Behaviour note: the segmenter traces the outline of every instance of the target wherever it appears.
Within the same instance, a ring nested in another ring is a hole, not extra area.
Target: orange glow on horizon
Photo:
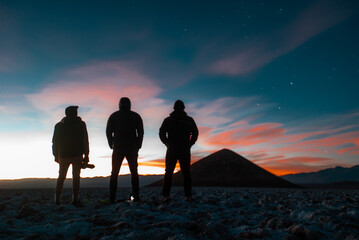
[[[294,170],[281,169],[265,168],[263,168],[267,171],[277,176],[281,176],[289,174],[296,174],[301,172],[293,171]]]

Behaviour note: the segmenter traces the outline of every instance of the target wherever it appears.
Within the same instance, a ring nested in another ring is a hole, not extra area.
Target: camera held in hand
[[[92,169],[96,167],[95,166],[94,164],[89,164],[87,161],[86,163],[82,163],[82,164],[81,168],[84,169],[88,168]]]
[[[94,164],[89,164],[89,160],[88,156],[85,156],[84,158],[84,162],[83,160],[81,168],[84,169],[88,168],[92,169],[96,167],[95,166]]]

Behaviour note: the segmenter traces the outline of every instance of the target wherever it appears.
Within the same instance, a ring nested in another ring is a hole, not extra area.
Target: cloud
[[[316,2],[299,14],[296,19],[282,29],[278,29],[272,32],[272,34],[266,36],[264,40],[251,41],[250,43],[242,43],[241,45],[231,46],[229,53],[229,57],[224,57],[214,62],[210,67],[210,71],[218,74],[233,75],[245,75],[271,62],[277,58],[288,53],[307,41],[337,24],[351,16],[354,12],[347,3],[323,0]]]
[[[123,62],[95,62],[85,66],[81,66],[56,75],[53,83],[47,85],[40,91],[26,96],[29,102],[37,109],[47,113],[55,118],[60,118],[66,105],[76,105],[80,106],[79,110],[90,123],[97,124],[103,124],[111,113],[118,110],[118,103],[120,98],[125,96],[130,98],[132,102],[132,108],[136,111],[140,112],[142,116],[151,122],[158,122],[160,117],[165,115],[163,106],[166,106],[165,101],[157,97],[161,90],[153,81],[140,73],[140,70],[135,69],[134,64]]]
[[[348,123],[355,122],[359,116],[355,113],[336,115],[328,116],[323,119],[312,119],[305,122],[293,122],[294,127],[285,127],[282,123],[274,122],[268,122],[256,123],[240,120],[232,124],[226,128],[218,128],[213,125],[210,127],[200,127],[201,136],[199,142],[201,147],[205,149],[212,149],[227,148],[232,149],[268,170],[274,171],[278,174],[284,174],[304,171],[306,172],[336,166],[350,166],[354,164],[358,164],[357,157],[359,154],[359,142],[357,136],[359,136],[359,130],[357,125],[351,125]]]
[[[140,101],[142,102],[157,95],[161,90],[151,82],[152,81],[130,67],[130,64],[121,62],[96,62],[89,65],[70,70],[58,77],[59,79],[53,83],[46,86],[41,92],[28,95],[28,99],[33,103],[35,107],[45,110],[52,110],[59,106],[66,104],[71,104],[75,103],[84,104],[91,107],[91,105],[98,107],[101,106],[108,106],[118,102],[120,97],[125,96],[132,98],[134,102]]]
[[[355,111],[351,113],[338,115],[327,115],[326,118],[298,120],[284,124],[279,121],[265,122],[266,112],[273,104],[269,103],[258,106],[259,97],[248,97],[244,98],[226,97],[207,102],[202,100],[188,103],[186,109],[190,116],[194,117],[199,129],[200,134],[198,142],[192,149],[192,162],[223,148],[229,148],[244,156],[268,170],[280,174],[294,172],[318,170],[335,165],[354,165],[359,151],[359,125],[351,124],[359,119],[359,113]],[[104,132],[107,119],[111,113],[117,110],[120,97],[127,96],[131,98],[134,111],[138,112],[144,120],[145,128],[145,139],[140,154],[139,164],[144,174],[152,168],[163,172],[165,152],[165,148],[158,138],[158,130],[161,123],[172,109],[172,103],[160,97],[162,90],[154,81],[143,74],[136,64],[127,62],[93,62],[93,63],[60,72],[53,76],[54,82],[46,85],[39,91],[25,96],[35,109],[34,111],[42,113],[40,118],[33,118],[44,125],[43,131],[48,135],[47,140],[50,144],[53,127],[64,115],[64,108],[68,105],[76,104],[80,106],[80,116],[87,122],[90,138],[91,159],[98,167],[95,172],[101,175],[108,175],[110,171],[106,166],[110,164],[110,157],[106,158],[106,165],[101,156],[110,156],[112,151],[108,148]],[[8,111],[8,105],[0,105],[0,111]]]

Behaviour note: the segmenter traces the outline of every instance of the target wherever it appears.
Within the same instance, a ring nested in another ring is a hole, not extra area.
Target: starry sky
[[[79,105],[79,116],[87,123],[90,143],[90,159],[97,167],[92,170],[83,170],[82,177],[109,176],[111,169],[111,151],[108,147],[105,135],[106,122],[110,114],[118,109],[119,98],[126,96],[132,100],[132,109],[140,114],[144,120],[145,132],[143,147],[139,153],[139,174],[163,174],[165,149],[158,137],[158,130],[163,120],[172,111],[174,100],[181,99],[186,103],[186,112],[195,119],[200,131],[199,141],[192,149],[193,162],[224,147],[230,149],[277,175],[315,171],[336,166],[350,167],[359,163],[359,28],[359,2],[354,0],[337,1],[331,0],[308,1],[304,0],[282,1],[186,1],[52,1],[0,0],[0,179],[11,179],[31,177],[57,177],[58,167],[53,160],[51,144],[54,125],[64,117],[64,108],[69,105]],[[124,164],[120,173],[128,173],[128,166]]]

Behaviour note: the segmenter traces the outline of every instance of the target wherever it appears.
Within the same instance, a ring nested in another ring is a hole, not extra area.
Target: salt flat
[[[53,204],[53,189],[22,190],[0,190],[0,239],[101,239],[105,240],[122,239],[263,239],[359,239],[359,191],[318,190],[296,189],[214,188],[202,188],[196,187],[194,191],[194,201],[188,202],[184,200],[182,188],[173,188],[171,202],[160,204],[160,196],[161,188],[145,188],[141,189],[142,202],[134,203],[123,202],[110,205],[106,203],[108,196],[108,189],[81,189],[81,197],[84,207],[76,207],[70,204],[71,198],[71,190],[66,189],[63,198],[64,203],[59,206]],[[127,198],[129,194],[129,189],[118,189],[118,198]]]

